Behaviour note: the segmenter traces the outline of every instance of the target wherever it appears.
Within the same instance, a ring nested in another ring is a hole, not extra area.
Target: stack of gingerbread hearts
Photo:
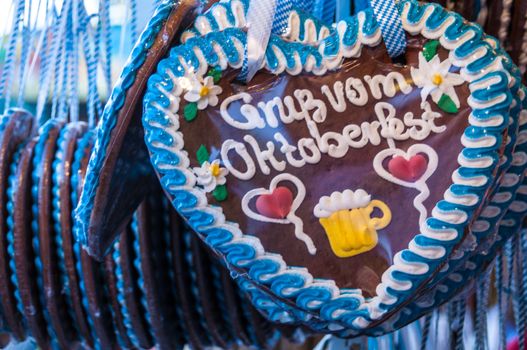
[[[216,347],[228,348],[236,344],[265,349],[273,347],[281,333],[258,313],[247,301],[226,270],[189,229],[169,204],[159,187],[144,199],[106,258],[100,262],[92,259],[75,239],[73,212],[83,187],[88,161],[93,148],[95,133],[82,122],[68,123],[52,119],[37,129],[34,117],[23,110],[10,110],[1,117],[0,142],[1,221],[0,226],[0,296],[2,329],[9,333],[15,343],[31,336],[41,349],[117,348],[141,348],[182,349],[186,344],[196,349]],[[282,332],[293,337],[294,329],[283,328]]]
[[[259,72],[248,83],[239,77],[246,65],[250,1],[232,0],[214,4],[191,23],[148,79],[142,116],[146,146],[162,187],[177,211],[201,239],[224,261],[258,309],[275,322],[301,324],[314,331],[346,336],[378,335],[400,328],[452,299],[481,276],[485,276],[510,239],[517,239],[525,211],[524,192],[526,105],[521,73],[495,39],[485,34],[480,27],[437,5],[404,0],[396,5],[406,40],[405,54],[394,59],[388,55],[382,25],[371,8],[330,26],[297,9],[290,12],[286,32],[271,35]],[[93,251],[101,251],[96,232],[91,232],[93,238],[86,241]]]

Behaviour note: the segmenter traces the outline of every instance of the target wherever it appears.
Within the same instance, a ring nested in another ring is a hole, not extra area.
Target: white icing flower
[[[460,102],[454,88],[464,82],[463,78],[458,74],[449,72],[452,64],[449,58],[441,62],[438,55],[436,55],[428,62],[421,51],[419,54],[419,68],[411,67],[411,76],[416,86],[422,89],[421,92],[422,103],[424,103],[430,94],[434,103],[438,103],[442,95],[444,94],[451,98],[455,105],[459,108]]]
[[[216,106],[218,103],[218,95],[222,93],[222,88],[214,84],[214,79],[210,76],[206,76],[201,83],[197,78],[184,78],[187,79],[185,84],[186,90],[188,90],[184,96],[185,100],[189,102],[196,102],[199,110],[203,110],[209,106]]]
[[[211,163],[207,161],[202,164],[201,167],[195,167],[193,171],[197,178],[197,184],[203,186],[204,190],[208,193],[214,191],[217,186],[226,184],[226,177],[228,174],[228,169],[220,167],[220,163],[219,160],[215,160]]]
[[[342,192],[334,192],[329,196],[324,196],[320,198],[319,202],[314,209],[314,215],[319,218],[323,218],[331,216],[335,212],[342,210],[348,210],[365,207],[369,205],[371,201],[371,196],[364,189],[358,189],[354,191],[347,189]]]

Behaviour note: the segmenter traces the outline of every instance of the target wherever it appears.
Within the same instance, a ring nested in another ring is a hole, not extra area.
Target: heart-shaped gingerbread
[[[404,64],[392,64],[381,42],[381,32],[370,9],[330,27],[295,11],[290,14],[288,32],[271,38],[262,69],[247,86],[237,81],[244,59],[246,2],[232,0],[213,5],[207,15],[198,18],[200,25],[189,29],[150,79],[144,102],[143,122],[151,161],[175,207],[218,254],[223,255],[232,270],[243,273],[256,284],[269,289],[274,296],[313,314],[333,330],[337,325],[358,332],[384,319],[413,298],[428,279],[434,276],[444,264],[487,199],[487,190],[493,185],[511,100],[507,76],[493,48],[481,38],[481,30],[438,6],[405,1],[398,4],[408,41]],[[285,175],[300,182],[297,205],[275,185]],[[299,234],[299,226],[317,250],[313,256]],[[481,49],[485,54],[472,54]]]

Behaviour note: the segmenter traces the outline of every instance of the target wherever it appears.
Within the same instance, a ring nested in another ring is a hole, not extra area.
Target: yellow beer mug
[[[367,194],[364,190],[359,189],[355,191],[347,190],[343,192],[333,192],[330,197],[325,196],[320,199],[319,203],[315,208],[315,214],[324,228],[329,240],[332,249],[335,255],[344,258],[360,254],[368,251],[372,249],[377,245],[378,239],[377,230],[385,228],[391,222],[391,212],[388,206],[384,202],[377,200],[371,200],[371,196]],[[375,208],[379,209],[382,213],[382,217],[371,217]]]

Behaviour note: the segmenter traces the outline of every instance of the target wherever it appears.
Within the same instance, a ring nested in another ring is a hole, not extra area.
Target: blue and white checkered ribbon
[[[402,25],[402,21],[394,0],[370,0],[371,6],[372,7],[381,31],[389,56],[393,58],[398,56],[404,53],[406,48],[406,37]]]
[[[283,32],[288,23],[288,17],[294,6],[306,12],[312,12],[315,0],[254,0],[250,2],[247,17],[248,28],[247,37],[246,56],[239,79],[247,81],[250,81],[257,71],[261,68],[271,33],[279,34]]]

